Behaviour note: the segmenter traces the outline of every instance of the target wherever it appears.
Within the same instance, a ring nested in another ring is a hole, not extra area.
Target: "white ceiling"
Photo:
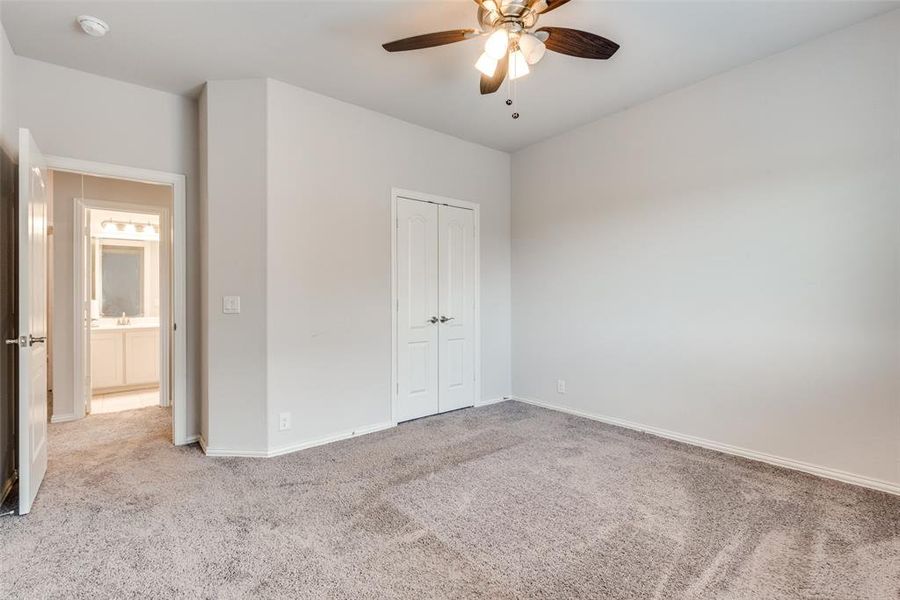
[[[421,33],[474,26],[476,7],[472,0],[438,1],[221,2],[203,1],[157,2],[37,1],[3,1],[1,18],[16,54],[180,94],[193,94],[209,79],[271,77],[436,130],[502,150],[511,151],[732,68],[778,52],[818,36],[900,6],[899,2],[805,1],[604,2],[575,0],[544,17],[540,24],[574,27],[598,33],[621,44],[621,49],[610,61],[591,61],[551,53],[517,86],[519,120],[511,119],[503,91],[483,98],[478,91],[478,74],[472,66],[483,46],[476,40],[414,52],[387,54],[380,43]],[[103,39],[88,38],[73,23],[78,14],[92,14],[109,22],[112,31]]]

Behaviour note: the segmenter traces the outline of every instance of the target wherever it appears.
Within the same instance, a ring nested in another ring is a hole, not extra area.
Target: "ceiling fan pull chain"
[[[517,102],[517,80],[511,81],[513,102]],[[512,117],[514,120],[519,118],[519,112],[513,112]]]
[[[506,81],[507,85],[507,96],[506,105],[510,107],[513,103],[512,96],[512,90],[513,80],[508,77]],[[508,55],[506,60],[508,61]]]

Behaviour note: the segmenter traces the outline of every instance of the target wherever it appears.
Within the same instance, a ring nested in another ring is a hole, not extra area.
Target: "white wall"
[[[11,47],[2,25],[0,25],[0,147],[8,153],[16,161],[18,157],[18,120],[17,99],[15,83],[16,57]]]
[[[201,100],[201,114],[204,118],[199,128],[206,133],[201,146],[205,155],[202,204],[204,228],[204,321],[205,403],[204,443],[210,452],[265,452],[267,412],[266,393],[266,122],[266,80],[249,80],[208,82]],[[223,314],[222,299],[226,295],[241,296],[241,314]]]
[[[900,12],[894,12],[708,80],[518,152],[513,156],[513,393],[596,415],[608,416],[893,483],[900,483],[900,238]],[[568,394],[556,394],[556,379],[567,380]]]
[[[199,319],[199,218],[196,174],[197,162],[197,104],[194,100],[22,57],[15,57],[15,78],[19,126],[29,128],[42,151],[47,154],[185,174],[187,209],[187,357],[189,409],[187,423],[188,436],[199,433]]]
[[[482,395],[487,400],[510,394],[509,347],[510,258],[509,235],[509,155],[502,153],[276,81],[269,81],[268,92],[267,340],[270,450],[278,450],[362,427],[388,423],[391,417],[391,186],[478,202],[481,206]],[[291,431],[278,431],[278,415],[290,411],[294,421]]]

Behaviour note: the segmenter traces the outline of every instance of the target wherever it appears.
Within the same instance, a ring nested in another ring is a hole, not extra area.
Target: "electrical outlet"
[[[565,394],[566,392],[566,381],[558,378],[557,383],[557,392],[560,394]]]
[[[279,418],[279,430],[283,431],[291,429],[291,413],[287,412],[283,412],[285,413],[280,413]]]

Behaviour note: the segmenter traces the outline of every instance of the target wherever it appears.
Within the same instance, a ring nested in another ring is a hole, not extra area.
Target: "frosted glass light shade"
[[[475,67],[486,76],[491,77],[495,74],[498,63],[498,60],[492,57],[485,52],[479,58],[475,64]]]
[[[529,33],[525,33],[520,36],[518,42],[519,48],[522,52],[526,61],[529,65],[533,65],[540,61],[543,57],[546,50],[545,44],[535,36]]]
[[[485,53],[496,60],[500,60],[507,54],[509,42],[508,32],[504,29],[501,28],[490,35],[485,45]]]
[[[529,74],[530,70],[527,62],[521,50],[518,50],[509,55],[509,76],[510,80],[514,80]]]

